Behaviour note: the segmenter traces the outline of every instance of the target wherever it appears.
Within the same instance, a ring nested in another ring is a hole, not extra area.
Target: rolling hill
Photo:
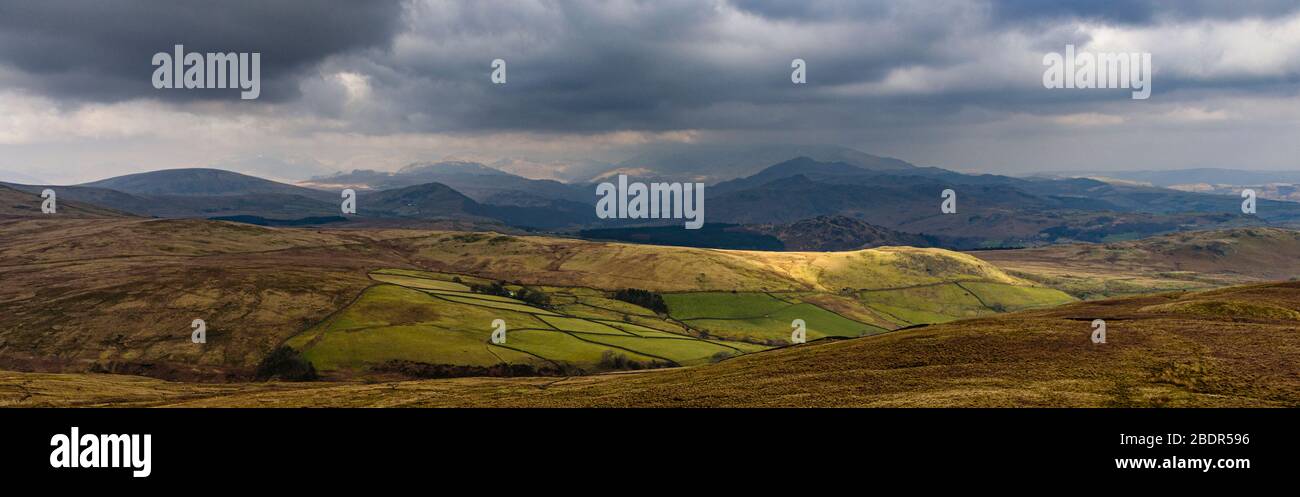
[[[574,181],[590,181],[609,174],[611,169],[633,172],[646,171],[662,177],[693,178],[711,183],[716,183],[752,175],[769,166],[798,157],[807,157],[820,162],[843,163],[867,170],[882,171],[911,171],[918,168],[903,160],[869,154],[851,148],[832,145],[810,145],[778,144],[737,146],[697,144],[680,144],[658,148],[632,156],[610,167],[605,165],[575,169],[569,173]]]
[[[324,318],[369,285],[365,267],[398,263],[377,247],[363,248],[370,238],[199,220],[133,220],[11,220],[0,225],[0,276],[6,283],[0,291],[0,367],[11,369],[128,372],[171,378],[216,381],[245,374],[284,339]],[[193,319],[205,319],[209,331],[206,348],[189,342]]]
[[[1295,337],[1300,289],[1294,282],[1152,295],[1171,282],[1190,289],[1281,277],[1294,272],[1300,241],[1294,230],[1250,229],[1175,234],[1142,241],[963,254],[935,248],[886,247],[840,252],[768,252],[637,245],[540,236],[391,229],[284,229],[202,220],[11,217],[0,224],[0,304],[0,369],[32,372],[0,374],[0,403],[180,402],[228,405],[371,405],[391,401],[425,404],[518,405],[1295,405]],[[204,386],[198,383],[248,381],[282,350],[312,364],[321,375],[344,384]],[[456,379],[441,383],[410,382],[381,394],[360,380],[523,375],[568,376],[540,392],[535,379]],[[662,298],[662,309],[615,299],[615,290],[641,288]],[[1100,349],[1087,340],[1091,319],[1109,320],[1109,342]],[[806,321],[810,344],[788,347],[794,319]],[[495,318],[508,322],[508,341],[495,345],[487,338]],[[573,377],[588,372],[690,367],[642,374]],[[190,343],[191,320],[206,321],[207,344]],[[184,387],[124,376],[105,379],[94,372],[189,381]],[[82,383],[105,389],[107,398],[65,390]],[[1076,303],[1075,299],[1104,296],[1108,290],[1142,296]]]
[[[261,194],[296,195],[331,202],[338,197],[337,193],[286,184],[225,170],[202,168],[160,170],[115,177],[83,184],[79,186],[109,189],[134,195],[149,196],[225,196],[230,195],[243,196]]]
[[[355,302],[323,322],[288,340],[285,344],[297,350],[319,370],[331,375],[397,372],[423,376],[501,375],[507,370],[512,375],[557,375],[616,369],[636,369],[699,364],[767,348],[744,342],[731,342],[700,336],[688,327],[656,315],[653,311],[608,298],[605,293],[595,289],[546,287],[528,290],[547,294],[546,303],[477,292],[471,286],[491,283],[478,278],[407,270],[385,269],[369,274],[378,284],[367,289]],[[508,329],[503,344],[484,340],[490,324],[499,318]],[[512,285],[507,287],[517,295],[524,287]]]
[[[634,287],[663,292],[716,290],[755,291],[830,291],[886,288],[957,280],[986,281],[1023,286],[1027,281],[1007,275],[1003,270],[969,255],[934,248],[888,247],[846,252],[780,252],[721,250],[595,242],[540,236],[513,236],[479,233],[439,233],[400,242],[413,261],[433,271],[465,272],[468,267],[475,275],[525,283],[604,288]]]
[[[1199,289],[1250,282],[1291,280],[1300,275],[1300,231],[1272,228],[1242,228],[1236,229],[1177,233],[1131,241],[1100,244],[1069,244],[1019,250],[981,251],[972,254],[1018,275],[1084,298],[1124,295],[1166,290]]]
[[[687,247],[747,250],[768,250],[777,251],[786,249],[785,243],[777,237],[751,229],[747,226],[717,223],[706,223],[698,230],[685,230],[680,226],[644,226],[617,228],[605,228],[585,229],[578,232],[578,236],[585,239],[601,241],[615,241],[646,244]]]
[[[532,354],[585,370],[598,369],[605,349],[645,363],[691,364],[715,356],[719,347],[747,352],[788,342],[792,319],[806,319],[810,336],[861,336],[907,326],[1068,302],[1070,296],[1016,277],[972,256],[942,250],[895,247],[836,253],[730,251],[606,243],[536,236],[371,228],[336,230],[272,228],[216,221],[127,218],[122,220],[14,219],[0,225],[0,275],[7,283],[0,291],[0,368],[45,371],[101,371],[209,381],[246,378],[281,344],[300,345],[303,353],[337,357],[290,339],[318,330],[358,339],[356,329],[331,325],[338,316],[356,312],[389,328],[438,326],[482,339],[484,323],[464,321],[482,306],[503,308],[521,322],[541,320],[534,327],[584,336],[593,327],[618,329],[627,337],[595,337],[601,353],[567,360],[569,349]],[[495,299],[479,290],[435,296],[406,282],[376,280],[376,270],[422,271],[421,276],[507,284],[514,292],[530,285],[553,304],[483,303]],[[607,292],[634,287],[662,293],[669,306],[661,313],[612,302]],[[660,348],[669,342],[628,343],[647,329],[683,340],[703,340],[706,344],[688,344],[701,353]],[[740,317],[723,312],[754,298],[772,299],[773,304]],[[201,346],[188,341],[192,319],[206,320],[209,341]],[[412,358],[383,352],[363,362],[365,370]],[[385,288],[406,296],[375,307],[368,296]],[[932,291],[955,296],[943,309],[928,304]],[[322,359],[322,369],[357,364],[337,359]]]
[[[1061,173],[1077,176],[1089,176],[1111,178],[1139,182],[1162,187],[1200,183],[1209,184],[1238,185],[1262,185],[1276,183],[1300,184],[1300,172],[1283,170],[1275,171],[1229,169],[1225,168],[1196,168],[1194,169],[1114,171],[1077,172]]]
[[[153,211],[166,205],[160,204],[152,199],[128,194],[109,189],[92,187],[75,186],[31,185],[11,184],[2,184],[10,188],[37,195],[47,188],[55,190],[59,198],[142,216],[153,216]]]
[[[1125,407],[1156,406],[1300,406],[1300,336],[1294,332],[1300,321],[1300,282],[1237,287],[1202,293],[1181,293],[1074,304],[1047,310],[1022,312],[903,331],[867,338],[811,344],[741,357],[710,366],[649,374],[598,377],[542,390],[508,389],[486,384],[467,387],[455,397],[461,405],[526,406],[924,406],[928,407],[1051,406]],[[439,405],[445,401],[412,388],[396,395],[412,405]],[[1090,321],[1100,318],[1109,322],[1106,344],[1092,344]],[[214,398],[216,404],[250,405],[264,401],[257,396]],[[366,399],[365,393],[349,395],[340,390],[338,398]],[[304,396],[299,403],[319,404]]]
[[[935,240],[925,236],[905,233],[869,224],[858,219],[842,216],[819,216],[786,224],[753,225],[746,227],[750,230],[770,235],[780,240],[787,250],[804,251],[835,251],[852,250],[885,246],[902,246],[927,247],[936,245]]]
[[[134,377],[0,372],[0,405],[148,405],[196,407],[229,406],[318,406],[680,407],[1300,407],[1300,282],[1235,287],[1207,292],[1175,293],[1073,304],[1051,309],[1007,314],[847,340],[827,340],[732,358],[715,364],[679,369],[570,378],[470,378],[377,383],[186,385]],[[1106,319],[1108,327],[1105,344],[1092,343],[1092,319]]]
[[[576,202],[538,197],[529,193],[503,190],[491,196],[504,204],[482,204],[443,184],[430,182],[381,191],[361,191],[358,200],[358,216],[340,217],[341,186],[329,191],[285,184],[228,171],[212,169],[174,169],[122,176],[75,186],[8,185],[15,189],[36,194],[46,188],[54,189],[64,199],[148,217],[224,219],[266,225],[307,225],[359,220],[366,226],[391,225],[427,226],[429,221],[452,220],[472,221],[471,226],[501,224],[529,228],[553,229],[576,226],[595,218],[590,206]]]
[[[339,193],[308,189],[223,170],[209,169],[174,169],[127,175],[74,186],[30,185],[8,185],[16,189],[36,194],[47,188],[55,190],[61,198],[147,217],[190,218],[205,218],[235,216],[253,216],[284,220],[339,215]]]
[[[127,213],[80,202],[56,195],[56,212],[52,214],[44,214],[41,208],[44,198],[40,196],[40,189],[33,193],[13,188],[0,183],[0,220],[7,218],[30,217],[91,218],[114,218],[129,217]]]
[[[594,217],[590,206],[557,200],[543,200],[540,204],[527,206],[482,204],[446,185],[439,183],[426,183],[394,189],[362,193],[358,199],[358,215],[371,218],[436,219],[465,219],[483,222],[495,221],[518,227],[553,229],[579,225]]]
[[[481,208],[478,203],[457,191],[445,185],[437,183],[428,183],[407,187],[362,194],[358,199],[358,215],[373,217],[393,217],[426,218],[446,217],[450,218],[479,217]]]

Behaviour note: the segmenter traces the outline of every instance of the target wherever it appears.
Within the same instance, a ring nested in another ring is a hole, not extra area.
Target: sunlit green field
[[[886,290],[865,290],[857,293],[863,304],[880,313],[887,316],[900,325],[932,324],[998,313],[1052,306],[1072,302],[1074,298],[1060,291],[1048,288],[1008,285],[995,282],[962,282],[937,284]]]
[[[477,367],[514,364],[570,370],[595,371],[620,366],[609,362],[612,356],[638,363],[638,367],[686,366],[710,362],[767,348],[755,344],[703,338],[687,327],[638,306],[606,297],[604,292],[583,288],[539,287],[552,301],[545,308],[505,296],[474,293],[466,283],[449,280],[449,275],[411,271],[384,270],[371,273],[377,284],[369,288],[350,305],[287,342],[322,372],[361,372],[392,360],[428,364]],[[505,343],[492,343],[493,320],[503,320],[507,329]]]
[[[986,281],[968,281],[838,294],[819,292],[685,292],[661,294],[668,309],[666,314],[612,298],[609,291],[578,287],[505,285],[487,294],[491,279],[414,270],[382,269],[369,274],[374,283],[351,304],[286,342],[324,373],[363,373],[399,363],[466,368],[487,368],[502,365],[527,366],[529,371],[581,372],[704,364],[791,343],[792,321],[804,320],[808,339],[868,336],[919,323],[934,323],[1004,311],[1052,305],[1071,298],[1054,290]],[[493,321],[503,320],[507,337],[504,343],[492,343]],[[524,301],[528,292],[545,296]]]
[[[808,340],[831,336],[840,337],[858,337],[890,331],[885,328],[853,320],[813,304],[803,302],[792,296],[778,297],[772,294],[762,293],[697,292],[664,295],[671,316],[694,328],[723,339],[755,341],[776,345],[788,343],[793,330],[792,321],[799,318],[806,322]]]

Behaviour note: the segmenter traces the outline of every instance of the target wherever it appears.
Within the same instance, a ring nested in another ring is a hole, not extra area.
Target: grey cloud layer
[[[140,97],[185,98],[218,97],[211,92],[156,92],[150,84],[151,56],[158,52],[170,52],[173,45],[183,43],[188,51],[213,52],[262,52],[263,99],[285,99],[296,95],[300,72],[332,54],[386,44],[400,24],[401,5],[395,1],[299,0],[277,1],[239,0],[216,2],[193,0],[163,1],[126,0],[122,1],[0,0],[0,63],[15,67],[21,74],[9,83],[40,93],[74,101],[114,101]]]
[[[977,1],[813,1],[737,0],[729,4],[684,0],[646,2],[522,1],[420,2],[283,1],[185,2],[12,1],[0,1],[0,62],[18,70],[6,83],[71,101],[113,101],[132,98],[212,98],[211,92],[157,92],[148,86],[149,56],[178,42],[198,51],[260,51],[263,55],[264,96],[273,101],[298,97],[305,86],[312,94],[300,102],[307,112],[350,120],[358,130],[371,133],[495,130],[548,132],[634,130],[864,127],[943,115],[965,104],[1016,110],[1053,102],[1069,106],[1113,98],[1113,94],[1009,91],[1033,87],[1040,52],[1088,40],[1071,26],[1075,19],[1140,25],[1163,19],[1230,19],[1287,14],[1297,8],[1295,2],[1264,0],[1232,2],[1151,0],[1128,2],[1006,0],[989,3]],[[350,115],[343,115],[341,88],[314,84],[322,71],[358,73],[372,90]],[[1289,92],[1294,72],[1231,80],[1230,86]],[[1161,90],[1225,85],[1217,79],[1163,74]],[[789,83],[790,59],[806,58],[812,85],[795,88]],[[509,84],[487,85],[488,61],[500,57],[509,62]],[[887,78],[909,68],[931,72],[929,81],[902,81],[891,87]],[[923,86],[937,80],[943,87],[912,92],[904,85]]]
[[[943,119],[968,105],[1008,112],[1072,112],[1122,97],[1123,92],[1071,92],[1041,91],[1041,54],[1090,42],[1090,35],[1077,29],[1080,23],[1101,23],[1140,28],[1161,23],[1217,22],[1294,13],[1295,2],[1249,1],[1231,5],[1210,1],[1066,2],[1016,1],[827,1],[793,2],[739,0],[729,3],[690,1],[622,2],[471,2],[417,6],[393,50],[353,64],[357,67],[377,66],[372,83],[391,99],[376,112],[387,126],[435,132],[488,129],[552,132],[621,130],[869,128]],[[1192,69],[1163,71],[1157,84],[1165,94],[1184,89],[1284,93],[1295,92],[1296,66],[1272,74],[1198,74]],[[1157,52],[1156,61],[1205,65],[1202,54],[1160,53],[1160,45],[1124,48]],[[500,57],[509,62],[509,84],[488,85],[488,61]],[[789,61],[795,57],[808,60],[810,85],[791,86]]]
[[[806,1],[750,0],[563,1],[559,0],[183,2],[0,1],[0,92],[13,85],[69,106],[143,98],[182,103],[205,98],[204,113],[255,113],[301,136],[319,130],[366,137],[429,134],[460,137],[507,133],[580,136],[619,131],[698,132],[701,138],[765,144],[774,141],[839,143],[911,158],[979,157],[982,164],[1031,163],[1044,154],[1039,136],[1057,125],[1094,130],[1092,147],[1131,150],[1127,136],[1157,136],[1175,144],[1186,126],[1205,128],[1223,122],[1266,143],[1296,118],[1288,114],[1300,83],[1300,2],[1275,0],[1143,0],[1127,2],[1072,0],[814,0]],[[1055,91],[1041,88],[1042,53],[1095,42],[1096,26],[1105,26],[1110,48],[1152,51],[1157,70],[1153,100],[1138,104],[1127,99],[1127,91]],[[251,104],[200,92],[159,92],[149,87],[149,56],[176,43],[201,51],[258,51],[263,53],[263,100]],[[789,80],[791,58],[807,59],[809,85],[793,86]],[[490,60],[508,60],[508,85],[489,84]],[[1092,124],[1115,122],[1132,127],[1111,137]]]
[[[1002,0],[994,4],[995,17],[1006,22],[1019,22],[1029,20],[1056,20],[1073,18],[1130,24],[1147,24],[1161,19],[1190,20],[1217,19],[1235,19],[1258,16],[1284,16],[1300,9],[1300,5],[1291,0],[1145,0],[1123,1],[1088,0]]]
[[[845,102],[823,92],[825,88],[881,79],[893,68],[913,64],[941,64],[951,56],[932,46],[950,35],[937,5],[885,9],[877,17],[835,21],[824,27],[812,22],[787,25],[758,16],[716,8],[707,1],[592,3],[564,2],[542,6],[512,2],[473,2],[434,12],[416,10],[412,30],[382,64],[394,73],[375,81],[402,102],[427,102],[428,113],[393,116],[425,130],[478,129],[561,131],[596,131],[614,129],[657,130],[703,128],[769,128],[798,126],[805,112],[829,111]],[[792,91],[790,60],[806,58],[814,85]],[[488,61],[500,57],[509,62],[508,85],[487,86]]]

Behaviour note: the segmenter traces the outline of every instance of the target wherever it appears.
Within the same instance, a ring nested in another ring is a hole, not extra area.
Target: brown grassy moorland
[[[1047,310],[1026,311],[907,330],[865,338],[818,342],[738,357],[711,366],[569,378],[463,379],[356,383],[192,385],[126,376],[23,373],[0,373],[0,405],[277,406],[478,406],[581,407],[585,406],[882,407],[1084,406],[1089,407],[1300,406],[1300,323],[1293,314],[1300,309],[1300,283],[1289,282],[1078,303]],[[1090,322],[1098,317],[1108,321],[1107,343],[1092,344]]]

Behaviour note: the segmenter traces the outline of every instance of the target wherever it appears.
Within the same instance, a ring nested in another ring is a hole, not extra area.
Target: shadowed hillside
[[[0,307],[0,367],[45,370],[129,372],[176,378],[216,380],[242,376],[281,341],[325,317],[369,284],[364,268],[374,265],[399,263],[369,237],[265,228],[242,224],[194,220],[49,220],[40,218],[0,223]],[[207,321],[208,342],[204,347],[190,343],[190,324],[195,318]],[[378,231],[372,237],[388,236]]]
[[[81,218],[114,218],[129,217],[130,215],[122,212],[93,205],[65,199],[56,195],[56,214],[46,214],[42,212],[41,206],[44,199],[40,196],[39,189],[36,193],[23,191],[0,184],[0,219],[20,217]]]
[[[157,196],[214,196],[264,194],[297,195],[332,202],[338,195],[331,192],[290,185],[230,171],[204,168],[168,169],[114,177],[84,184],[80,186],[110,189],[134,195]]]

